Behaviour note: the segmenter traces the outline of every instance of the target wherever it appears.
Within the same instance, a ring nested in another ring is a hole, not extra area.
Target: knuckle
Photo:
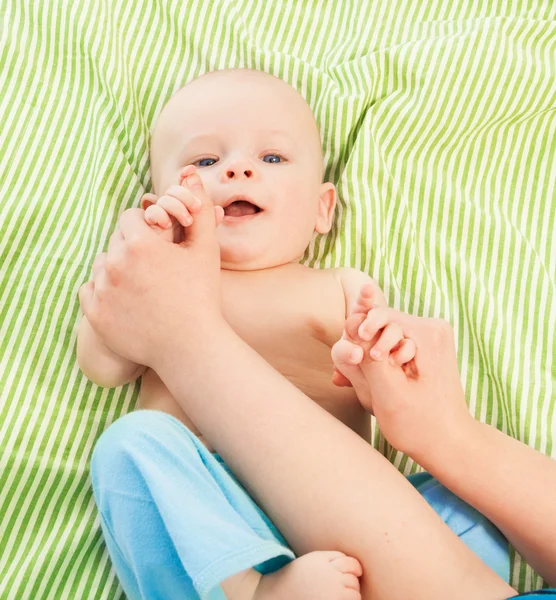
[[[116,286],[119,285],[121,278],[121,270],[119,266],[113,262],[107,262],[105,265],[105,272],[106,278],[111,284]],[[101,303],[103,298],[103,291],[101,286],[98,286],[97,296],[98,298],[98,302]]]
[[[172,204],[172,198],[169,196],[165,195],[160,197],[157,203],[157,206],[162,207],[168,206],[168,205]]]
[[[449,322],[442,318],[435,318],[431,320],[432,328],[432,334],[436,341],[444,340],[448,339],[453,336],[453,328]]]
[[[146,240],[140,236],[134,236],[126,239],[124,262],[126,261],[127,257],[129,257],[132,259],[140,259],[145,252],[147,244]],[[124,272],[118,262],[116,266],[119,272]]]
[[[183,197],[183,192],[185,191],[183,187],[175,185],[173,185],[166,191],[166,195],[168,195],[175,196],[179,198]]]

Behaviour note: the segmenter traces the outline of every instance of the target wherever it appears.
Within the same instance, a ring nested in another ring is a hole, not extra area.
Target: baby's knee
[[[134,475],[139,474],[149,465],[153,464],[161,468],[165,460],[174,460],[178,455],[185,468],[190,460],[199,460],[194,434],[181,424],[164,413],[158,411],[140,410],[125,415],[117,420],[104,431],[96,443],[91,460],[91,474],[94,491],[109,488],[121,488],[127,484],[131,486],[134,481]]]

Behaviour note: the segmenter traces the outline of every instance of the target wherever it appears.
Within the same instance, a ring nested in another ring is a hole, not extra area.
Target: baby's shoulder
[[[367,283],[372,283],[375,281],[366,273],[355,268],[344,267],[338,268],[327,269],[343,289],[345,293],[350,294],[355,290],[359,291],[361,287]]]

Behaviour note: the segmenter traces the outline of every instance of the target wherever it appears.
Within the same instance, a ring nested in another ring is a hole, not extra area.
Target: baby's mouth
[[[224,217],[238,218],[253,215],[261,212],[261,209],[257,206],[248,201],[244,200],[237,200],[232,203],[224,208]]]

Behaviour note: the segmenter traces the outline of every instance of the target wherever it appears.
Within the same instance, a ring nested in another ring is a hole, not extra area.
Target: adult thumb
[[[185,244],[189,245],[201,243],[211,243],[216,241],[215,231],[216,229],[216,218],[213,204],[204,187],[201,178],[193,168],[185,174],[184,181],[190,190],[201,202],[201,210],[195,213],[192,225],[188,227],[186,237]]]

